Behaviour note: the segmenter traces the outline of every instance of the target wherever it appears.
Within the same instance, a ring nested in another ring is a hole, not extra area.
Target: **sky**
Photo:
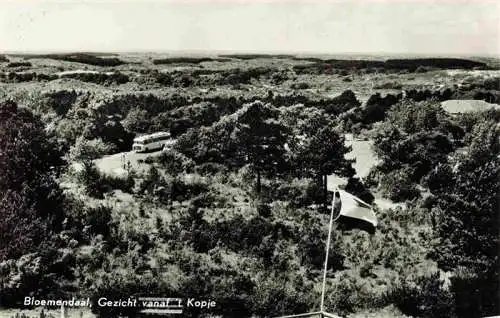
[[[410,1],[398,0],[337,0],[316,1],[240,0],[227,1],[213,0],[142,0],[138,1],[98,0],[89,1],[83,0],[48,1],[44,0],[0,0],[0,52],[64,52],[73,51],[114,52],[213,52],[228,51],[239,52],[298,53],[421,54],[460,55],[500,55],[500,1],[478,0],[473,1],[429,0]]]

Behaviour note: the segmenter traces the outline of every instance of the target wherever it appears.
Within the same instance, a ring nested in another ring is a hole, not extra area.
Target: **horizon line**
[[[420,52],[340,52],[318,51],[304,51],[270,50],[202,50],[197,49],[187,50],[142,49],[130,50],[73,50],[69,49],[57,50],[52,50],[10,50],[0,51],[0,54],[7,55],[14,55],[31,54],[35,55],[52,54],[76,54],[80,53],[95,54],[167,54],[202,55],[223,55],[227,54],[238,55],[277,55],[306,56],[333,55],[352,56],[381,56],[385,55],[394,56],[405,56],[450,57],[473,57],[500,58],[500,53],[442,53]]]

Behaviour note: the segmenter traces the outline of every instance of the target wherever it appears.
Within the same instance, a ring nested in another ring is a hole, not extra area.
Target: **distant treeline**
[[[5,55],[1,55],[0,53],[0,62],[8,62],[9,61]]]
[[[4,73],[0,73],[0,82],[12,83],[16,83],[34,81],[50,81],[59,78],[56,74],[44,74],[33,72],[6,72]]]
[[[293,55],[279,54],[223,54],[218,56],[222,57],[242,60],[261,59],[274,58],[283,59],[293,59],[297,58]]]
[[[204,62],[215,62],[213,61],[223,62],[229,60],[225,58],[221,58],[199,57],[170,57],[172,58],[155,59],[153,60],[153,64],[157,65],[170,64],[182,64],[186,63],[191,64],[198,64]]]
[[[100,57],[95,54],[81,53],[72,53],[68,54],[55,54],[33,55],[27,55],[21,56],[27,59],[49,59],[67,61],[72,62],[76,62],[90,65],[99,66],[118,66],[126,63],[125,62],[115,57],[109,58]]]
[[[226,70],[216,70],[200,69],[185,71],[160,72],[147,70],[147,71],[140,72],[144,78],[137,78],[135,79],[142,83],[146,78],[150,78],[160,84],[166,86],[181,87],[204,86],[229,85],[249,84],[252,79],[258,79],[262,76],[270,76],[277,69],[269,67],[251,67],[253,68],[244,69],[238,68]]]
[[[11,62],[7,64],[7,67],[11,68],[20,67],[32,67],[32,64],[29,62]]]
[[[262,59],[286,59],[302,61],[318,62],[322,62],[326,60],[316,57],[306,57],[284,54],[224,54],[222,55],[218,55],[221,57],[235,59],[243,60]]]
[[[55,74],[50,74],[31,72],[7,72],[5,73],[0,73],[0,82],[14,83],[34,81],[50,81],[62,78],[70,78],[79,80],[84,82],[88,82],[102,85],[123,84],[129,82],[129,78],[127,75],[120,72],[114,72],[110,74],[104,73],[68,73],[59,75]]]
[[[488,64],[471,60],[452,58],[420,58],[418,59],[389,59],[385,61],[369,60],[346,60],[332,59],[319,61],[313,64],[301,65],[297,65],[293,67],[296,73],[326,73],[333,69],[370,69],[393,70],[407,70],[411,72],[430,69],[471,69],[476,68],[489,69]]]
[[[90,82],[98,84],[102,84],[106,85],[113,84],[123,84],[129,82],[129,77],[121,72],[116,71],[110,74],[104,73],[77,73],[79,72],[72,73],[68,73],[60,75],[60,78],[71,78],[80,80],[86,82]]]

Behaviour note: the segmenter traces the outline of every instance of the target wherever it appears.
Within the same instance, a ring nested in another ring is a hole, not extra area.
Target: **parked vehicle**
[[[142,136],[134,138],[132,149],[137,152],[144,152],[163,149],[164,145],[170,141],[171,141],[171,136],[169,132],[159,132],[151,134]]]

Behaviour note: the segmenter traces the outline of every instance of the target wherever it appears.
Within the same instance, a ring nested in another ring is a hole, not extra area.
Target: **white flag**
[[[371,223],[375,228],[377,225],[377,219],[375,214],[371,206],[357,197],[343,190],[337,190],[339,197],[334,192],[334,200],[333,198],[332,208],[338,210],[340,204],[340,209],[339,216],[341,215],[347,217],[354,218],[365,221]]]

